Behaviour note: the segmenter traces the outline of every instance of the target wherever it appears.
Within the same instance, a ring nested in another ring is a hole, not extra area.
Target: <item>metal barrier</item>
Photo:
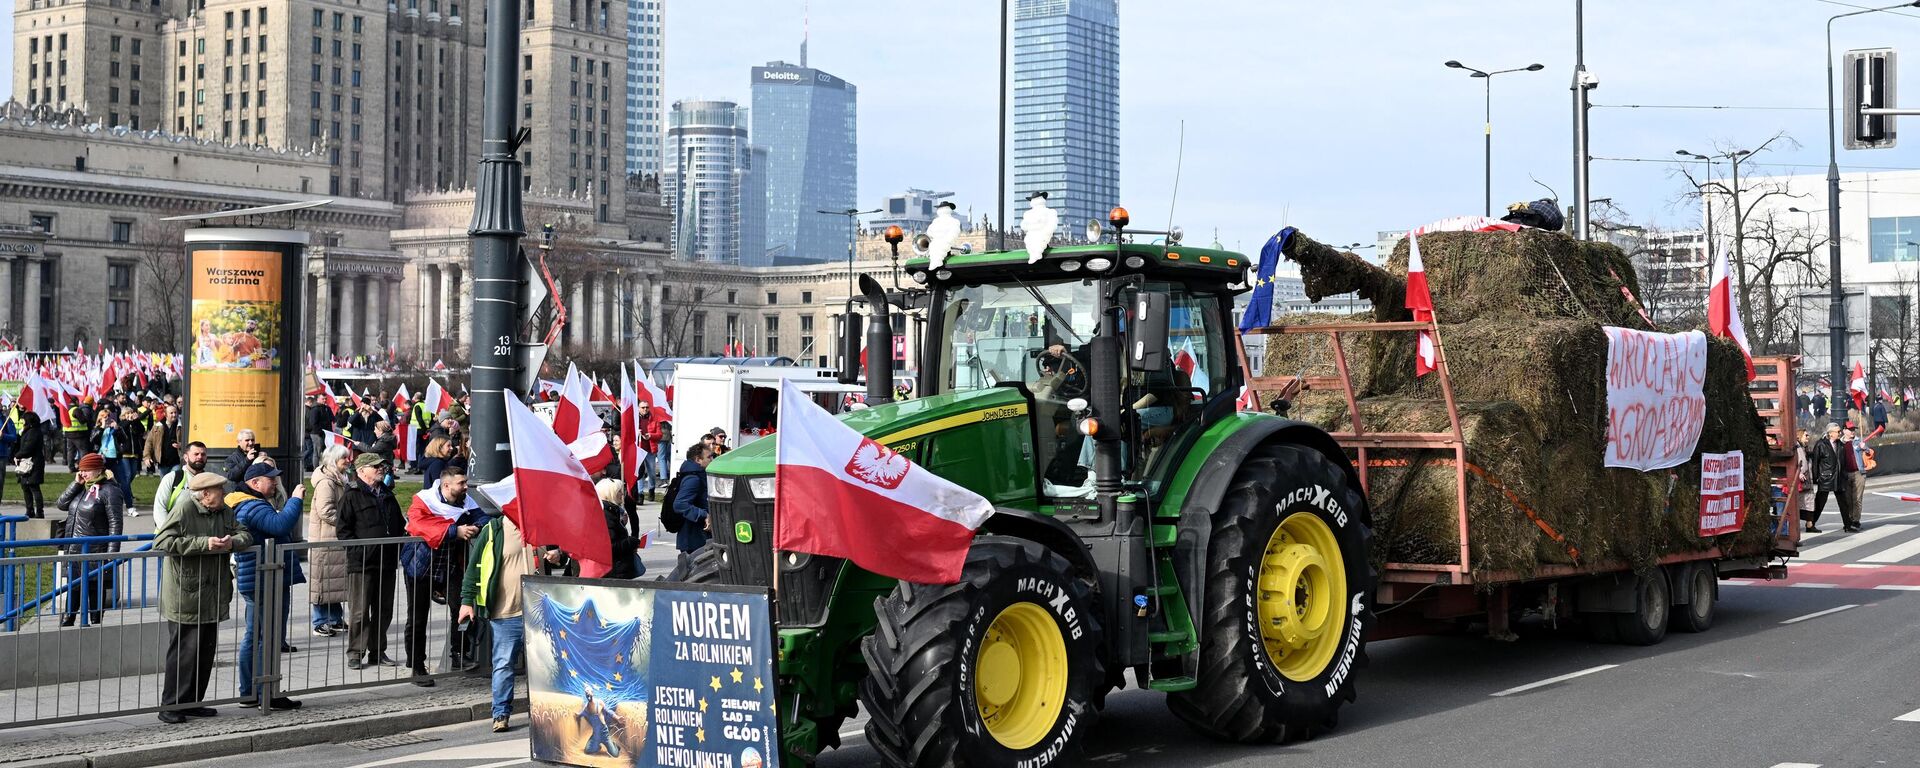
[[[157,600],[164,563],[171,558],[213,558],[188,567],[213,568],[219,578],[234,579],[232,552],[181,556],[150,550],[0,557],[0,590],[5,592],[3,623],[16,631],[0,633],[0,729],[165,711],[188,713],[195,709],[300,694],[416,682],[488,670],[489,647],[460,653],[472,639],[453,630],[463,567],[454,567],[442,590],[446,603],[434,602],[431,578],[408,580],[397,556],[415,537],[384,539],[281,543],[270,541],[242,551],[256,555],[253,590],[246,594],[236,587],[225,605],[212,604],[219,590],[207,590],[196,613],[212,618],[225,611],[225,620],[190,626],[166,621]],[[369,616],[353,633],[311,634],[314,589],[339,591],[340,579],[352,580],[349,616]],[[0,542],[0,555],[29,547],[142,541],[150,536]],[[315,557],[372,558],[365,574],[314,568]],[[308,584],[288,585],[283,555],[297,552]],[[375,653],[372,666],[357,665],[348,650]],[[69,614],[77,619],[71,627],[60,621]],[[417,635],[409,644],[409,618]],[[181,657],[170,666],[170,651]]]
[[[10,542],[17,536],[17,527],[19,523],[27,521],[29,518],[23,515],[0,515],[0,542]]]

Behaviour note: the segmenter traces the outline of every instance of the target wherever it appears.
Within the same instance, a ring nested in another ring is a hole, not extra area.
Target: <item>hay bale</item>
[[[1710,340],[1704,393],[1708,406],[1698,452],[1743,451],[1748,458],[1747,517],[1744,530],[1705,541],[1697,535],[1699,458],[1672,469],[1647,473],[1603,467],[1607,425],[1605,378],[1608,342],[1602,326],[1648,327],[1620,289],[1637,290],[1637,279],[1623,253],[1610,245],[1578,242],[1558,232],[1525,231],[1516,233],[1435,233],[1420,238],[1471,464],[1486,471],[1469,479],[1467,504],[1474,572],[1483,579],[1492,570],[1528,575],[1543,564],[1619,562],[1644,570],[1666,555],[1721,546],[1727,551],[1765,552],[1772,538],[1765,424],[1749,399],[1739,348],[1726,339]],[[1457,563],[1456,471],[1443,451],[1370,451],[1370,494],[1379,535],[1378,559],[1411,563]],[[1449,429],[1437,377],[1415,378],[1411,333],[1353,334],[1367,361],[1354,381],[1367,431],[1443,432]],[[1376,321],[1410,319],[1394,292],[1404,293],[1405,240],[1394,251],[1387,270],[1357,268],[1346,255],[1299,236],[1289,252],[1321,290],[1339,293],[1360,290],[1376,293]],[[1346,403],[1339,393],[1323,393],[1316,401],[1299,403],[1292,415],[1336,431],[1351,429]],[[1293,348],[1268,348],[1268,375],[1291,373],[1302,364],[1287,355],[1299,353],[1309,366],[1323,363],[1308,350],[1326,348],[1323,337],[1294,337]],[[1565,540],[1556,542],[1519,507],[1528,507]]]

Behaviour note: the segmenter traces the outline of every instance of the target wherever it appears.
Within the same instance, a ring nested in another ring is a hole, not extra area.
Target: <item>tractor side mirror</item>
[[[1130,333],[1128,357],[1130,371],[1155,372],[1165,369],[1167,362],[1170,315],[1168,293],[1140,291],[1135,294],[1130,319]]]
[[[839,341],[840,357],[840,367],[837,377],[838,382],[844,384],[858,383],[861,377],[861,362],[860,358],[863,344],[863,317],[853,311],[850,301],[842,318]]]

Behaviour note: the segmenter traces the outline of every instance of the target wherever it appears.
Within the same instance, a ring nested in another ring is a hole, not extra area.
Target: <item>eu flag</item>
[[[1238,329],[1243,333],[1251,329],[1270,325],[1272,314],[1273,276],[1287,243],[1296,230],[1287,226],[1270,238],[1261,250],[1252,292]]]
[[[539,605],[551,644],[557,679],[553,681],[554,689],[585,698],[588,693],[611,709],[626,701],[648,701],[646,675],[635,656],[645,637],[643,624],[639,618],[611,621],[603,617],[590,598],[576,608],[569,607],[541,592]]]

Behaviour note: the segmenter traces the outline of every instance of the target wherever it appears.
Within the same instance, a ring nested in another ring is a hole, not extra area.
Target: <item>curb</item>
[[[346,718],[339,720],[308,723],[247,733],[225,734],[75,755],[56,756],[17,762],[0,763],[8,768],[145,768],[259,752],[268,752],[400,734],[416,730],[491,719],[491,704],[482,702],[468,705],[452,705]],[[515,700],[515,711],[524,711],[525,700]]]

